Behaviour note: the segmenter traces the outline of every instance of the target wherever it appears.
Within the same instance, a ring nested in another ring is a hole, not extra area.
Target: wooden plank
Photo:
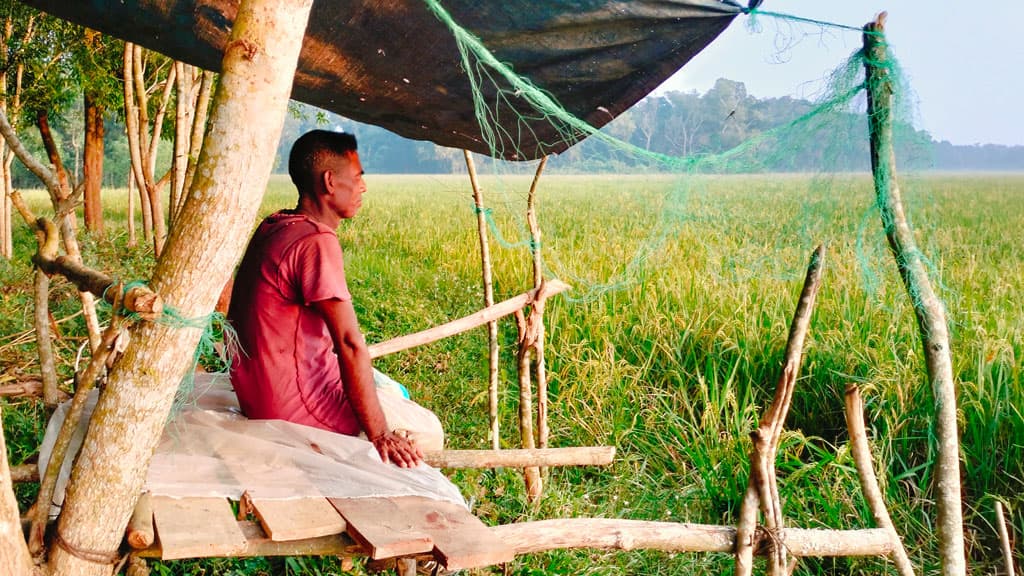
[[[286,556],[337,556],[345,559],[357,556],[363,556],[363,547],[344,534],[284,542],[275,542],[270,540],[257,522],[243,520],[236,523],[248,542],[245,550],[230,555],[234,557]],[[145,558],[162,558],[162,551],[159,541],[151,547],[135,552],[137,556]]]
[[[459,570],[500,564],[512,561],[516,551],[496,536],[491,529],[462,506],[449,502],[419,497],[401,497],[392,499],[412,523],[415,529],[429,535],[434,543],[434,554],[447,570]]]
[[[347,524],[347,533],[366,547],[368,555],[373,559],[378,559],[425,553],[429,552],[435,547],[432,538],[415,527],[408,516],[408,511],[396,504],[395,499],[383,498],[357,498],[353,499],[329,498],[328,500],[344,518]]]
[[[153,496],[151,501],[157,535],[161,544],[162,556],[164,560],[218,556],[233,556],[245,550],[247,546],[246,539],[239,529],[228,500],[221,498],[200,498],[178,499]]]
[[[312,538],[344,533],[346,529],[346,523],[331,504],[322,497],[285,500],[273,500],[247,496],[246,498],[264,530],[272,541],[286,541]]]

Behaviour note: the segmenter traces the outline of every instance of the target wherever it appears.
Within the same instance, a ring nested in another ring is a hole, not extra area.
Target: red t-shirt
[[[231,377],[242,410],[248,417],[256,419],[280,419],[351,435],[360,433],[358,421],[345,396],[334,346],[325,322],[310,304],[328,299],[351,300],[345,278],[342,252],[335,231],[304,215],[282,210],[262,222],[250,241],[236,277],[228,317],[237,333],[241,350],[234,355]]]

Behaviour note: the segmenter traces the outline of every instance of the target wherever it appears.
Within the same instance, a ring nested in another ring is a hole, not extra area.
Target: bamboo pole
[[[470,330],[502,317],[512,314],[537,300],[542,291],[531,290],[467,316],[423,331],[399,337],[368,346],[371,359],[377,358],[411,348],[431,343],[444,338]],[[545,297],[566,291],[570,286],[558,280],[551,280],[544,284],[543,293]]]
[[[967,574],[962,512],[956,391],[953,375],[949,337],[944,305],[933,290],[924,261],[906,217],[896,176],[896,164],[893,144],[892,87],[889,76],[889,63],[884,34],[885,12],[876,21],[865,25],[864,44],[871,157],[876,193],[876,200],[887,237],[901,277],[911,300],[921,335],[927,372],[933,393],[936,412],[935,430],[938,453],[935,472],[938,515],[937,523],[943,576],[958,576]]]
[[[455,450],[429,451],[424,454],[424,460],[428,465],[438,468],[466,469],[472,468],[525,467],[569,466],[605,466],[611,464],[615,454],[615,447],[577,447],[534,449],[476,450]]]
[[[514,549],[517,555],[559,549],[583,548],[621,550],[653,549],[669,552],[732,552],[736,543],[736,528],[729,526],[597,518],[575,518],[536,521],[490,527],[491,531]],[[790,552],[796,556],[805,557],[888,555],[891,551],[892,542],[887,532],[881,529],[847,530],[831,530],[786,528],[782,535]],[[768,553],[767,546],[756,546],[759,554]]]
[[[901,576],[914,576],[914,570],[900,537],[894,526],[888,511],[875,474],[864,424],[863,403],[857,384],[848,384],[845,391],[846,420],[850,439],[849,443],[864,495],[877,525],[888,532],[894,543],[892,557]]]
[[[483,201],[482,192],[478,182],[475,165],[471,153],[467,150],[463,150],[472,187],[477,219],[478,234],[480,245],[485,307],[490,307],[494,305],[492,270],[487,232],[487,219]],[[497,320],[490,320],[488,324],[489,352],[489,375],[488,395],[491,445],[494,450],[500,449],[500,426],[498,417],[499,351],[497,324]]]
[[[760,501],[766,528],[777,537],[771,539],[773,551],[769,561],[769,573],[784,573],[787,569],[785,553],[790,547],[784,536],[780,504],[774,470],[774,463],[781,433],[790,404],[802,357],[803,348],[816,296],[821,284],[824,262],[824,246],[819,246],[812,254],[803,287],[790,329],[783,367],[772,403],[763,416],[757,429],[751,435],[754,445],[751,457],[751,474],[741,506],[737,528],[735,575],[748,576],[752,573],[756,526],[757,505]]]

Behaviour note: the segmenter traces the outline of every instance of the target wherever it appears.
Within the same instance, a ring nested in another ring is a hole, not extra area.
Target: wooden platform
[[[490,529],[463,507],[452,503],[419,497],[368,498],[343,499],[307,498],[292,500],[272,500],[246,497],[238,506],[243,518],[237,520],[230,501],[218,498],[197,498],[178,499],[155,496],[152,500],[153,518],[157,540],[152,547],[136,552],[140,556],[167,559],[293,555],[365,556],[375,559],[431,555],[447,570],[457,570],[505,563],[514,559],[514,549],[497,538]]]

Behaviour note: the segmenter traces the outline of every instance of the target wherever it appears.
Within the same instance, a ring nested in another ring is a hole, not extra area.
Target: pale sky
[[[888,11],[887,38],[918,99],[918,128],[928,130],[935,139],[960,144],[989,143],[1024,146],[1024,31],[1024,0],[1000,0],[978,3],[961,0],[765,0],[759,9],[860,27],[881,11]],[[748,30],[748,16],[740,15],[721,36],[655,92],[693,90],[703,93],[720,77],[745,83],[749,95],[761,98],[785,96],[813,99],[822,85],[820,81],[862,45],[859,32],[794,24],[760,16],[760,33]]]

